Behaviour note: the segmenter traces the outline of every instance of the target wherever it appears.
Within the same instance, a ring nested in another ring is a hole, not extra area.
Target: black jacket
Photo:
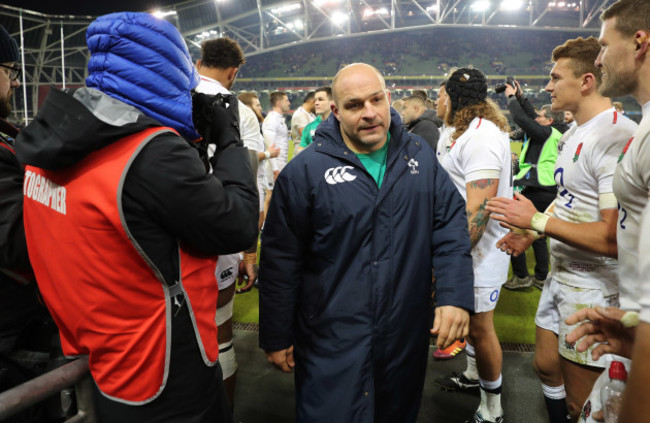
[[[434,151],[436,151],[438,139],[439,139],[439,128],[442,124],[442,123],[433,110],[426,110],[420,117],[412,121],[406,126],[408,131],[424,138]]]
[[[23,184],[24,172],[14,154],[14,140],[20,131],[15,127],[0,118],[0,308],[0,354],[14,349],[16,339],[30,323],[36,320],[48,319],[47,311],[39,301],[36,284],[31,275],[23,222]]]
[[[196,149],[178,135],[159,135],[142,149],[134,161],[125,180],[122,201],[127,224],[135,239],[160,270],[167,281],[173,283],[178,273],[177,239],[198,253],[209,255],[227,254],[244,250],[254,243],[257,235],[258,202],[256,185],[249,162],[247,148],[233,147],[216,154],[214,174],[207,174]],[[134,133],[160,124],[132,107],[111,98],[96,90],[83,88],[71,94],[52,89],[35,120],[19,135],[16,152],[19,160],[23,163],[50,170],[60,169],[73,165],[90,153]],[[102,111],[101,101],[106,101],[111,107]],[[106,122],[111,117],[115,122]]]

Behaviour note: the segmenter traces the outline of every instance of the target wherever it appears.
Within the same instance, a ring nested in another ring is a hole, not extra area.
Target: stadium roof
[[[302,43],[324,40],[363,36],[377,33],[432,27],[469,27],[484,26],[504,28],[524,28],[569,31],[598,31],[600,12],[615,0],[338,0],[190,0],[174,3],[169,0],[162,0],[165,5],[157,10],[141,10],[152,13],[175,24],[185,37],[192,53],[197,56],[202,39],[227,35],[238,41],[248,57]],[[6,1],[0,6],[0,23],[16,38],[24,53],[24,84],[26,88],[42,85],[61,84],[82,85],[85,78],[88,55],[85,40],[85,30],[96,15],[77,15],[74,9],[76,2],[50,2],[64,5],[65,14],[48,14],[8,5]],[[82,10],[97,10],[97,15],[108,12],[107,7],[119,7],[119,2],[85,2]],[[135,10],[144,2],[133,1],[128,9]],[[17,4],[41,4],[33,0],[19,0]],[[92,3],[102,3],[101,9],[88,9]],[[32,104],[37,104],[36,92],[31,90]]]

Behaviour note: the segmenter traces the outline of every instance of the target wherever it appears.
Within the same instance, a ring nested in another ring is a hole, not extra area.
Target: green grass
[[[511,291],[502,289],[498,305],[495,312],[495,326],[500,342],[517,343],[534,344],[535,338],[535,329],[534,318],[541,291],[532,287],[522,291]],[[257,289],[252,289],[249,293],[235,295],[233,316],[234,321],[245,323],[259,323],[259,298]],[[532,274],[534,270],[534,258],[532,252],[526,256],[529,270]]]

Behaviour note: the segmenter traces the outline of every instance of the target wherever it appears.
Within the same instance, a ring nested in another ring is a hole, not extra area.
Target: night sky
[[[150,11],[158,7],[182,2],[182,0],[76,0],[3,0],[2,4],[13,6],[36,11],[47,14],[98,15],[119,11]]]

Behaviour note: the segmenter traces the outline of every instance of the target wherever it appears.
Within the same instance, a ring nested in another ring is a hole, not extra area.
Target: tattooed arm
[[[466,183],[467,201],[467,210],[468,226],[472,248],[478,243],[482,236],[489,220],[490,212],[485,209],[488,200],[497,195],[499,179],[481,179]]]

